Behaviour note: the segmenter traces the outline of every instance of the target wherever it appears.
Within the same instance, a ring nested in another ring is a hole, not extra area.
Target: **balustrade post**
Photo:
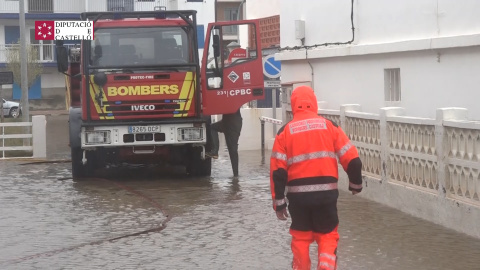
[[[390,152],[390,147],[391,133],[388,129],[388,125],[387,118],[393,116],[401,116],[405,115],[405,109],[400,107],[385,107],[380,109],[380,124],[379,122],[380,128],[380,139],[381,151],[380,155],[381,159],[381,182],[389,182],[389,174],[391,169],[389,164]]]
[[[352,111],[361,112],[361,105],[357,104],[344,104],[346,105],[341,105],[340,110],[340,117],[341,123],[338,123],[342,128],[345,131],[347,127],[346,126],[346,118],[345,113],[348,111]]]
[[[467,120],[467,116],[468,110],[464,108],[455,108],[441,108],[437,109],[436,113],[435,134],[435,146],[437,157],[437,172],[438,194],[440,198],[445,198],[450,188],[450,184],[447,182],[447,178],[446,174],[448,171],[446,167],[449,163],[446,161],[448,154],[449,154],[445,148],[447,142],[446,137],[443,121],[447,120]]]
[[[33,144],[32,142],[33,148],[33,158],[46,158],[46,116],[44,115],[39,115],[37,116],[33,116],[32,119],[32,130]]]

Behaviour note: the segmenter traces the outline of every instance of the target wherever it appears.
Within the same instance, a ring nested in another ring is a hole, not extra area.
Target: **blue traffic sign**
[[[274,55],[270,55],[263,58],[263,71],[265,76],[269,78],[274,79],[279,78],[281,74],[281,62],[276,60],[275,61]]]

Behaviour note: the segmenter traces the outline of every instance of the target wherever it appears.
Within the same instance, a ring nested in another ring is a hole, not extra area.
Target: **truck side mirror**
[[[58,71],[63,73],[67,71],[68,69],[68,53],[66,47],[62,46],[58,46],[56,47],[57,61],[57,65]]]
[[[220,57],[220,39],[219,30],[217,29],[215,29],[211,32],[213,32],[213,41],[212,45],[214,52],[214,56],[215,58]]]

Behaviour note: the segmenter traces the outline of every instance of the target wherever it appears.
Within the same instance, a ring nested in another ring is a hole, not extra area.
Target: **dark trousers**
[[[238,176],[238,165],[239,161],[238,152],[238,142],[240,133],[229,129],[228,127],[225,127],[223,120],[212,124],[211,127],[212,133],[211,131],[212,139],[212,153],[218,153],[219,149],[219,132],[224,133],[225,138],[232,166],[234,176]]]
[[[291,229],[299,231],[312,231],[316,233],[330,233],[338,225],[339,221],[337,211],[337,205],[336,201],[324,204],[318,205],[307,205],[293,201],[294,202],[290,201],[288,208],[291,216],[292,221],[291,225]]]

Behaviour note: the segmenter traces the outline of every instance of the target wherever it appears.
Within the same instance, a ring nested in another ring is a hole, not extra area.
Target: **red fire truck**
[[[95,170],[110,164],[127,163],[160,163],[165,162],[186,166],[187,173],[194,176],[211,175],[211,159],[204,156],[210,145],[210,115],[232,113],[247,102],[264,97],[261,51],[258,37],[255,48],[247,48],[246,56],[229,63],[227,45],[233,34],[239,35],[241,31],[252,31],[259,37],[258,20],[210,23],[207,29],[202,63],[199,59],[199,38],[202,43],[204,37],[197,37],[196,11],[161,11],[145,12],[118,12],[82,13],[80,19],[94,21],[94,40],[84,40],[78,48],[68,48],[59,40],[56,45],[58,70],[66,75],[72,167],[73,178],[90,177]]]

